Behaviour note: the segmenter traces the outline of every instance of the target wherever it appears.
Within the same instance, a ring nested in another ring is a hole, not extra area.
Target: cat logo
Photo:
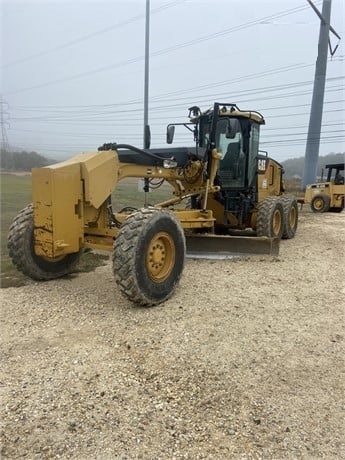
[[[258,161],[258,171],[265,172],[266,170],[267,163],[267,159],[265,159],[259,158]]]

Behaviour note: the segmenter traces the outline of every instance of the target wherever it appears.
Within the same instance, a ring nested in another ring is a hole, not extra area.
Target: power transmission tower
[[[320,139],[325,85],[328,53],[328,46],[332,57],[338,47],[332,50],[329,37],[330,30],[340,41],[340,37],[330,25],[331,9],[331,0],[323,0],[322,13],[320,13],[311,0],[307,0],[308,2],[320,19],[320,27],[318,47],[318,53],[315,70],[314,84],[311,108],[306,148],[305,156],[304,169],[302,184],[303,188],[308,184],[315,182],[316,176],[319,153]]]
[[[9,107],[7,102],[3,100],[2,96],[0,96],[0,114],[1,136],[1,152],[7,152],[9,149],[8,140],[7,136],[6,125],[8,126],[9,125],[8,120],[9,114],[7,111],[8,107]],[[7,117],[7,119],[4,118]]]

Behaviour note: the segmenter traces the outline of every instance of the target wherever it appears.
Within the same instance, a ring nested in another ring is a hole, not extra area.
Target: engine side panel
[[[277,196],[281,195],[284,191],[284,186],[282,178],[283,174],[283,168],[280,164],[273,160],[269,158],[267,165],[265,173],[258,175],[258,191],[259,195],[258,200],[259,202],[263,201],[266,197],[271,196]]]

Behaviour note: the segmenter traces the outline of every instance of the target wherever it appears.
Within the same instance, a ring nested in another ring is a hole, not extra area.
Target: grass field
[[[7,174],[3,173],[0,175],[1,197],[1,252],[0,256],[1,266],[1,278],[0,276],[1,287],[17,286],[25,283],[26,278],[14,267],[8,254],[7,245],[7,240],[8,230],[12,221],[21,209],[22,209],[32,201],[31,194],[31,174]],[[127,206],[138,208],[143,206],[145,198],[143,192],[138,190],[138,180],[129,179],[120,182],[113,194],[112,199],[114,211],[118,211]],[[78,267],[78,271],[88,271],[92,270],[103,262],[106,256],[88,251],[82,257]],[[149,204],[153,204],[171,198],[171,186],[163,184],[161,188],[149,193]]]
[[[8,255],[7,246],[7,236],[9,227],[13,219],[18,213],[22,209],[31,202],[31,175],[1,174],[0,178],[1,182],[1,268],[1,286],[5,287],[8,285],[17,285],[22,284],[23,277],[14,267]]]

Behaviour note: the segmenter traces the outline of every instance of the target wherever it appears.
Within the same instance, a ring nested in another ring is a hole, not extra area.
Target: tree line
[[[34,151],[29,152],[25,151],[8,151],[1,148],[0,155],[0,166],[1,170],[12,172],[13,171],[19,171],[23,172],[31,171],[32,168],[46,166],[53,163],[55,161],[50,160]]]
[[[304,164],[304,157],[299,157],[297,158],[289,159],[281,162],[285,172],[284,176],[288,179],[293,178],[300,178],[303,176]],[[326,165],[330,164],[345,163],[345,153],[331,153],[324,156],[320,156],[318,160],[317,171],[317,177],[321,177]]]

